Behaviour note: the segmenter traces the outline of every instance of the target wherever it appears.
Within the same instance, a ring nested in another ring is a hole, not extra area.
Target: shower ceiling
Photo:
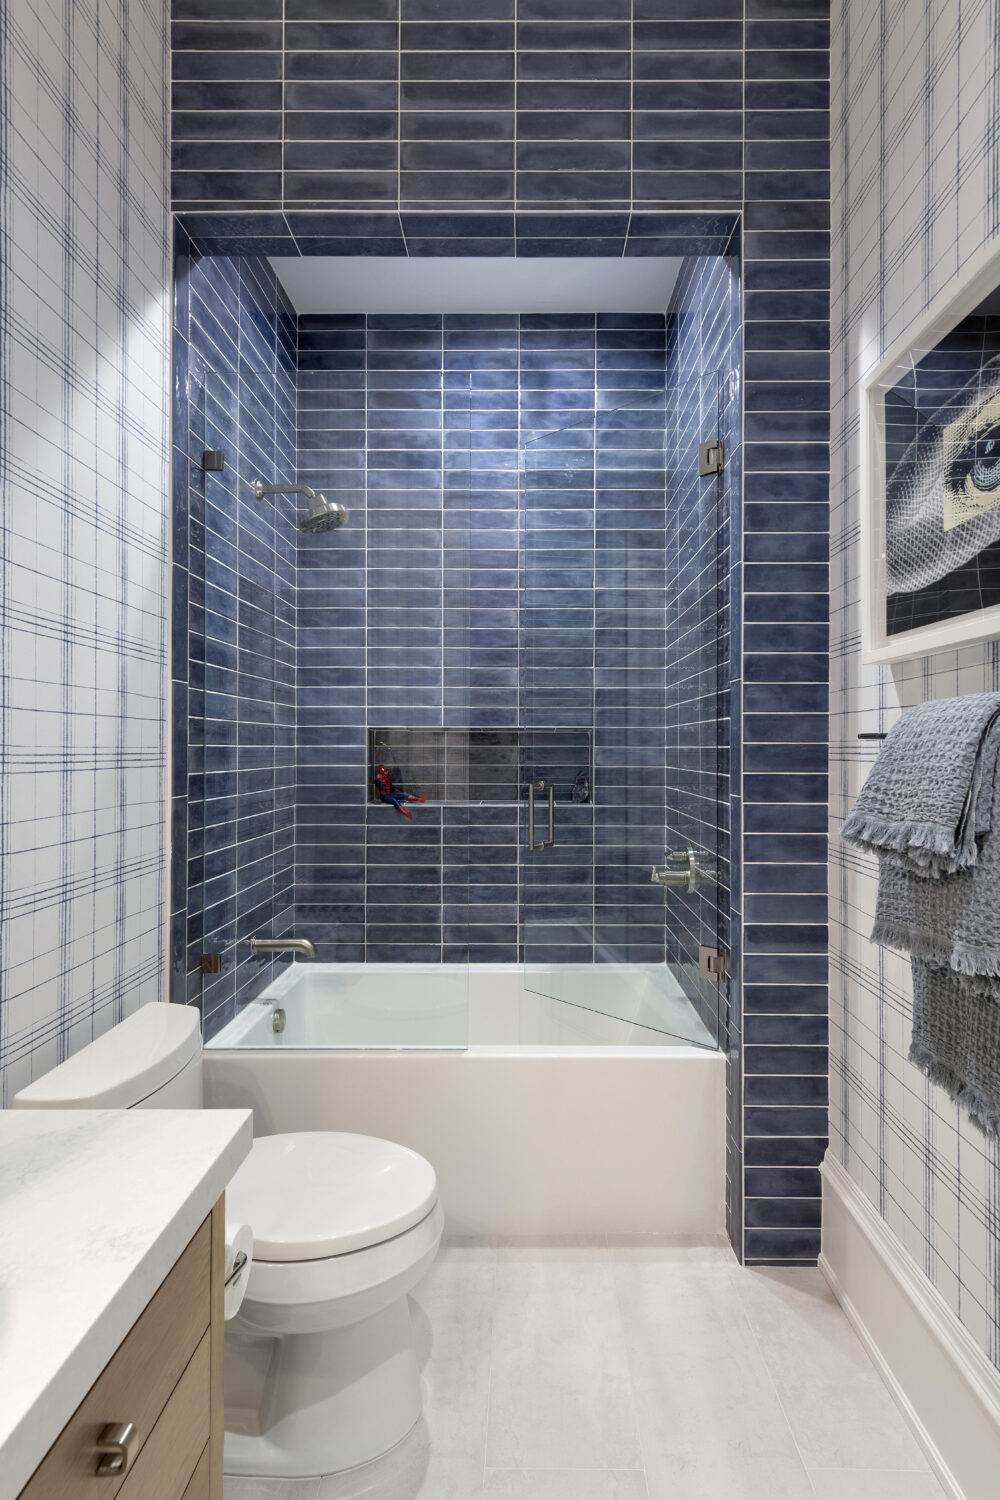
[[[299,314],[432,312],[436,313],[665,312],[682,263],[679,258],[580,258],[563,257],[522,259],[498,257],[331,257],[272,258],[271,265]]]

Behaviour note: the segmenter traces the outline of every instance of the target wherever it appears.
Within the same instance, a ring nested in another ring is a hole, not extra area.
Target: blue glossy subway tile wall
[[[174,0],[175,202],[203,251],[234,254],[719,256],[739,225],[743,270],[741,407],[746,441],[725,495],[729,519],[728,626],[730,798],[728,1045],[729,1222],[734,1244],[752,1261],[814,1259],[818,1249],[818,1164],[827,1140],[821,1053],[827,1039],[824,908],[829,334],[828,5],[822,0],[710,0],[696,5],[669,0],[518,0],[447,0],[357,0],[335,21],[256,0]],[[477,695],[505,693],[512,646],[499,637]],[[453,673],[487,666],[455,632],[468,628],[461,615],[447,624]],[[343,904],[344,941],[367,942],[364,900]],[[310,752],[322,751],[322,727],[308,728],[302,714],[325,707],[299,688],[299,735],[316,734]],[[417,868],[445,889],[444,866],[428,858]],[[514,831],[507,825],[483,835],[509,850]],[[500,946],[511,941],[510,901],[503,900]],[[343,864],[364,890],[364,868],[353,856]],[[681,947],[690,956],[695,924],[688,914]],[[338,621],[358,607],[351,584]],[[357,685],[344,676],[344,712]],[[455,521],[448,520],[448,551],[455,553]]]
[[[740,1044],[730,1062],[742,1102],[743,1195],[730,1195],[730,1209],[743,1205],[743,1252],[748,1261],[814,1259],[820,1250],[820,1165],[827,1143],[827,860],[829,444],[828,206],[824,175],[818,175],[811,197],[792,204],[748,202],[744,218],[744,451],[740,648],[734,652],[733,701],[742,774],[733,783],[732,831],[740,846],[739,941],[732,944],[739,969],[732,986]]]
[[[664,909],[647,871],[662,855],[664,817],[665,327],[664,315],[354,315],[301,318],[299,328],[299,476],[352,507],[351,530],[299,540],[299,718],[297,919],[331,959],[510,961],[665,960]],[[469,726],[522,731],[525,776],[542,774],[546,731],[587,732],[592,801],[573,803],[571,776],[559,785],[558,844],[543,861],[526,859],[516,793],[505,807],[426,806],[408,823],[369,799],[367,729],[378,726]]]
[[[820,3],[791,8],[782,0],[576,0],[571,4],[542,0],[456,0],[359,0],[347,7],[322,7],[304,0],[173,0],[174,197],[181,208],[311,211],[340,208],[377,214],[390,207],[416,216],[464,208],[487,212],[739,206],[750,177],[750,198],[810,198],[827,172],[828,8]],[[498,222],[494,241],[510,232]]]

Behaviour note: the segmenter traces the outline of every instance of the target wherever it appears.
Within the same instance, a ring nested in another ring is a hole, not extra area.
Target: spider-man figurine
[[[398,814],[408,819],[412,819],[413,813],[405,804],[426,802],[425,792],[407,792],[401,784],[401,775],[394,766],[392,775],[384,764],[379,764],[375,770],[373,782],[376,793],[382,802],[394,806]]]

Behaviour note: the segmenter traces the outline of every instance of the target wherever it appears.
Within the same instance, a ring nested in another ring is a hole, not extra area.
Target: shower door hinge
[[[702,477],[722,472],[724,468],[724,448],[723,441],[717,438],[699,444],[699,459],[698,474]]]
[[[726,956],[723,950],[701,944],[699,948],[699,973],[703,978],[722,980],[726,974]]]

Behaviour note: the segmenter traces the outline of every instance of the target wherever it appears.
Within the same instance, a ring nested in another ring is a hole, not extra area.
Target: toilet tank
[[[201,1108],[202,1101],[201,1037],[199,1012],[192,1006],[150,1002],[19,1092],[13,1099],[14,1108],[57,1109],[155,1107],[168,1108]]]

